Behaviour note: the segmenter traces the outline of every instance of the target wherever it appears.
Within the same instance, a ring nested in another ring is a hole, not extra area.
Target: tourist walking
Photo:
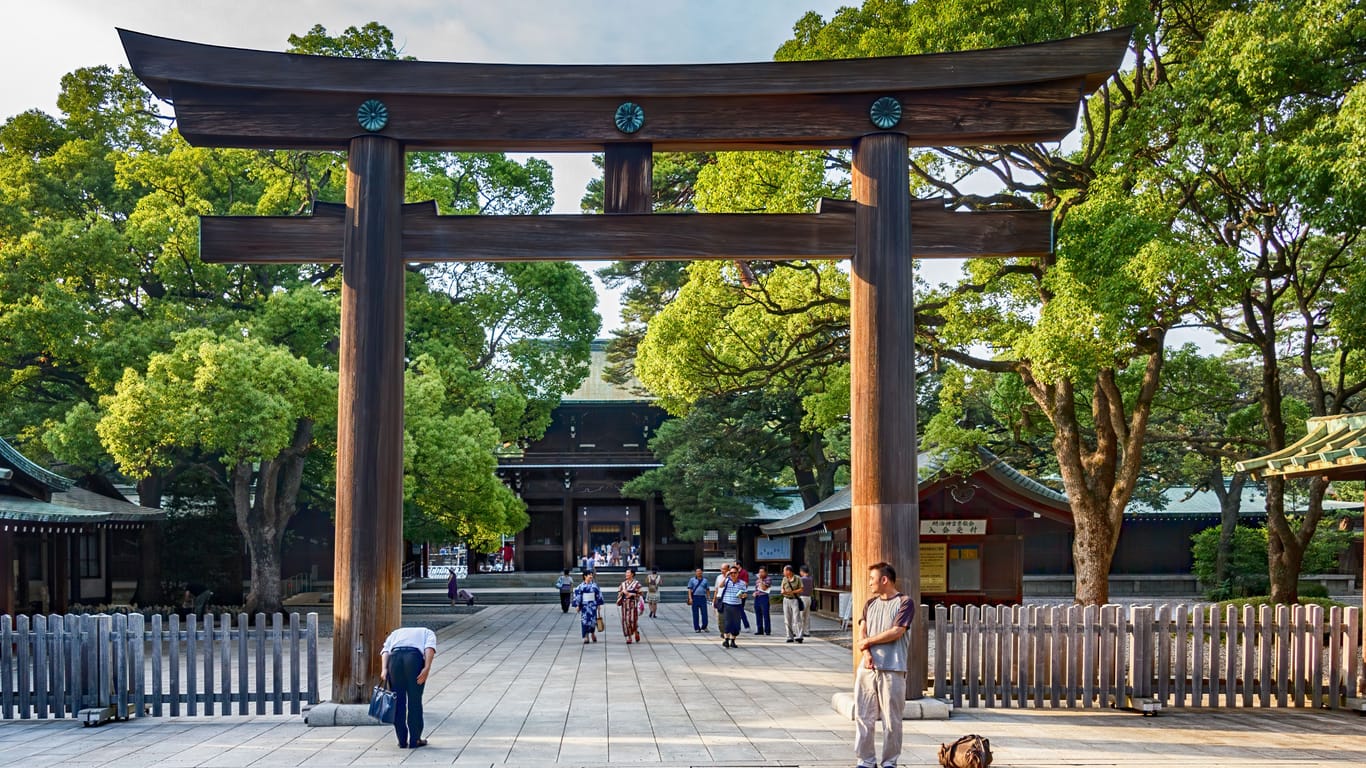
[[[743,602],[747,595],[747,584],[743,581],[738,580],[738,569],[730,569],[726,578],[718,590],[719,600],[722,606],[722,623],[723,647],[733,648],[737,647],[736,639],[741,630],[741,618],[744,614]]]
[[[563,613],[567,614],[570,606],[574,585],[569,569],[564,569],[562,574],[556,581],[554,585],[558,591],[559,598]]]
[[[783,575],[780,585],[780,591],[783,598],[782,604],[785,635],[788,643],[802,643],[804,635],[803,624],[803,601],[801,597],[802,584],[791,565],[786,565],[783,570]]]
[[[770,594],[771,582],[764,567],[760,567],[757,572],[753,592],[756,635],[771,635]]]
[[[628,568],[625,572],[625,578],[618,587],[616,603],[620,608],[621,626],[627,644],[631,644],[632,640],[639,642],[641,638],[638,625],[638,620],[641,613],[643,586],[635,577],[635,570]]]
[[[381,666],[389,687],[394,693],[394,725],[398,746],[402,748],[418,748],[426,746],[428,742],[421,738],[424,727],[422,699],[424,688],[432,668],[436,647],[436,635],[431,629],[419,627],[400,627],[388,635],[381,649]]]
[[[687,602],[691,608],[693,625],[695,633],[705,632],[708,628],[709,599],[709,583],[704,577],[703,568],[697,568],[687,584]]]
[[[871,596],[864,605],[855,629],[856,666],[854,716],[856,723],[856,757],[861,768],[896,766],[902,747],[902,719],[905,700],[909,630],[914,616],[915,602],[897,589],[895,569],[884,561],[868,567],[868,591]],[[883,724],[883,746],[881,760],[877,759],[875,745],[875,725],[880,718]]]
[[[741,582],[747,584],[751,584],[750,574],[738,560],[734,563],[732,577]],[[747,612],[744,609],[744,601],[747,597],[747,594],[745,599],[742,599],[740,616],[743,628],[746,632],[750,630],[750,625]]]
[[[660,588],[662,584],[662,578],[658,572],[658,568],[651,568],[651,571],[646,580],[646,589],[645,598],[649,611],[649,617],[653,619],[657,617],[657,610],[660,600]]]
[[[583,580],[573,593],[571,604],[579,611],[581,624],[581,632],[584,644],[588,644],[591,636],[591,642],[597,642],[597,635],[599,620],[599,611],[604,602],[600,588],[596,585],[594,572],[590,570],[583,573]]]
[[[712,605],[714,609],[719,632],[725,635],[725,628],[723,604],[721,599],[724,585],[729,577],[732,567],[729,563],[723,563],[714,585]]]
[[[799,569],[799,579],[802,585],[801,595],[803,608],[802,613],[802,622],[803,634],[809,636],[811,631],[810,626],[811,614],[815,607],[814,594],[814,579],[808,566],[802,564]]]

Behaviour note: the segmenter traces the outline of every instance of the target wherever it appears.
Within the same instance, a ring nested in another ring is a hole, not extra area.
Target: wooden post
[[[333,701],[350,704],[368,701],[368,688],[381,677],[379,651],[385,638],[401,621],[403,431],[404,271],[401,250],[401,209],[404,191],[404,152],[399,142],[380,136],[360,136],[351,141],[348,157],[339,372],[334,620]]]
[[[852,605],[855,622],[868,596],[867,579],[869,565],[885,560],[897,571],[899,589],[919,604],[918,499],[910,207],[907,136],[889,133],[865,136],[855,143],[853,161],[853,197],[857,206],[851,292],[851,470],[852,496],[851,515]],[[918,633],[912,633],[906,694],[910,698],[921,698],[926,679],[927,650]]]
[[[606,213],[651,213],[653,203],[652,180],[652,145],[647,143],[607,144],[604,150],[604,209]]]
[[[15,598],[16,592],[14,575],[15,571],[15,558],[14,533],[6,526],[0,533],[0,615],[13,615],[15,611]]]

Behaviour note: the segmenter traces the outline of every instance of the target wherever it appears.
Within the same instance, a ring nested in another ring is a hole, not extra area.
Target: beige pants
[[[803,638],[804,634],[802,622],[802,611],[798,609],[797,600],[786,598],[782,601],[785,634],[787,638]]]
[[[854,717],[856,724],[856,737],[855,748],[858,765],[870,768],[876,766],[896,766],[901,751],[903,734],[902,719],[905,703],[906,673],[873,670],[860,665],[856,673],[854,696]],[[880,716],[883,723],[883,747],[881,761],[876,758],[875,727]]]

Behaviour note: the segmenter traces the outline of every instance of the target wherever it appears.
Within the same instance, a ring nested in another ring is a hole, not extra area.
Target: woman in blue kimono
[[[580,614],[581,630],[584,644],[588,644],[590,640],[595,643],[598,641],[596,634],[599,609],[604,602],[600,588],[595,583],[594,572],[586,571],[583,575],[583,582],[574,590],[571,605],[577,608]]]

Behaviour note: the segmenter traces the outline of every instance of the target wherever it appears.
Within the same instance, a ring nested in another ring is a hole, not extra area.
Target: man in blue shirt
[[[705,632],[708,628],[708,614],[710,607],[710,602],[708,598],[709,583],[704,577],[702,568],[697,568],[694,575],[687,584],[687,601],[691,608],[695,633]]]

